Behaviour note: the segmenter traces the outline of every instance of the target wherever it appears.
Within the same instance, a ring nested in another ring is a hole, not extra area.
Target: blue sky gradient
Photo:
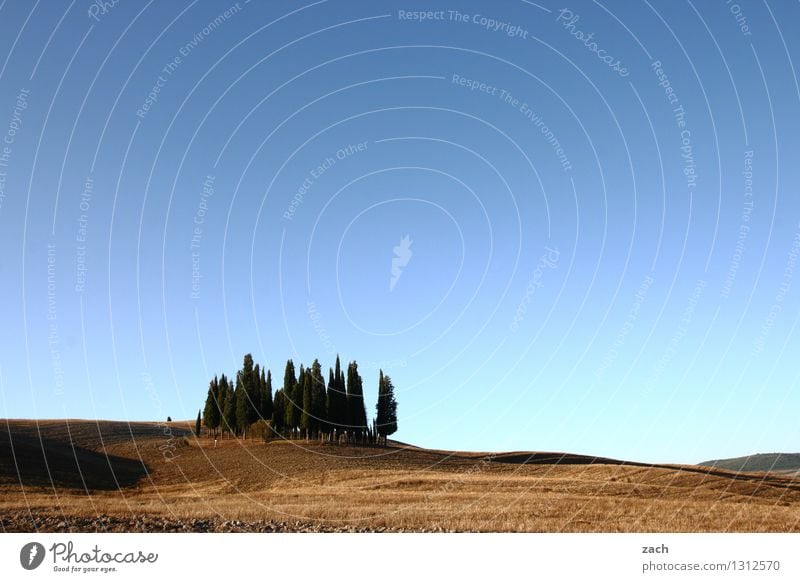
[[[399,403],[398,439],[429,447],[484,450],[559,450],[649,461],[690,462],[757,452],[796,451],[800,440],[798,369],[800,294],[800,207],[797,153],[800,149],[800,90],[795,65],[800,49],[791,25],[800,19],[800,4],[776,2],[473,2],[431,3],[379,2],[27,2],[0,2],[0,290],[5,335],[0,361],[0,416],[140,419],[194,418],[212,374],[234,372],[248,351],[280,380],[286,359],[332,367],[336,355],[359,362],[372,414],[380,367],[393,378]]]

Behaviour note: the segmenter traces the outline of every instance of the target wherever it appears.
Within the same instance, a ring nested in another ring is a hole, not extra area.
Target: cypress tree
[[[201,412],[199,408],[198,410],[198,414],[196,419],[195,428],[194,432],[196,437],[200,437],[201,425]]]
[[[243,357],[243,365],[238,375],[237,379],[241,389],[240,398],[237,402],[237,414],[240,431],[244,434],[249,428],[251,424],[257,420],[260,409],[260,391],[258,386],[260,369],[258,365],[254,365],[252,355],[248,353]]]
[[[304,371],[301,364],[299,384],[302,385],[302,409],[300,421],[300,428],[305,434],[307,439],[314,427],[312,409],[312,377],[310,371]]]
[[[334,436],[338,438],[339,435],[342,431],[347,430],[348,420],[348,408],[345,383],[345,378],[341,368],[339,356],[337,354],[335,369],[332,373],[328,388],[327,397],[327,418],[330,429],[334,431]]]
[[[219,426],[221,414],[218,401],[219,395],[219,382],[216,376],[212,380],[209,385],[208,393],[203,412],[205,425],[213,434]],[[199,431],[196,432],[199,436]]]
[[[235,435],[237,432],[236,402],[235,393],[230,381],[225,379],[224,397],[223,404],[223,428],[231,435]]]
[[[364,405],[363,396],[363,383],[358,371],[357,362],[353,361],[348,366],[346,396],[347,403],[349,431],[353,431],[357,441],[362,440],[367,428],[366,410]]]
[[[245,436],[246,429],[248,426],[248,412],[249,404],[244,381],[243,381],[241,370],[237,375],[234,393],[235,408],[236,428],[235,434],[238,436]]]
[[[228,386],[228,380],[224,372],[220,377],[217,388],[216,395],[216,403],[220,426],[224,425],[224,398],[225,398]]]
[[[293,423],[292,428],[295,433],[299,434],[301,422],[301,418],[303,409],[303,399],[305,379],[307,372],[301,363],[298,378],[298,382],[294,385],[292,394],[293,412]]]
[[[272,418],[274,402],[273,401],[272,388],[271,371],[267,370],[266,377],[264,375],[264,371],[262,368],[261,385],[262,390],[261,399],[261,415],[265,420],[269,420]]]
[[[310,375],[310,391],[311,395],[310,402],[311,430],[316,438],[320,432],[325,431],[326,423],[326,388],[324,379],[319,361],[316,358],[312,364]]]
[[[285,423],[286,401],[283,389],[279,389],[275,395],[273,406],[272,423],[273,431],[277,434],[283,434],[285,427]]]
[[[249,403],[248,418],[251,423],[255,422],[260,418],[262,389],[261,384],[261,369],[259,363],[255,365],[250,373],[250,377],[247,384],[247,393],[249,397]]]
[[[377,419],[376,417],[377,431],[385,446],[387,437],[397,431],[397,405],[394,393],[394,387],[389,376],[383,374],[381,369],[379,378],[378,399],[376,406]]]
[[[337,413],[338,419],[337,421],[341,427],[345,427],[349,425],[349,414],[346,391],[345,374],[341,369],[339,363],[339,359],[337,354],[336,370],[335,375],[338,375],[337,381]]]
[[[297,384],[297,379],[295,375],[295,368],[291,358],[287,362],[284,375],[283,389],[284,407],[284,425],[287,430],[292,432],[297,424],[296,420],[298,408],[295,404],[295,391]]]
[[[335,415],[334,409],[335,405],[335,378],[333,369],[329,367],[329,373],[328,388],[326,392],[325,406],[326,416],[326,422],[324,423],[323,430],[325,433],[329,433],[334,436],[335,423],[334,419]]]
[[[234,413],[236,416],[234,435],[238,437],[241,433],[242,429],[247,421],[247,400],[244,394],[244,384],[242,381],[242,374],[241,371],[236,375],[236,383],[233,389],[233,405]]]

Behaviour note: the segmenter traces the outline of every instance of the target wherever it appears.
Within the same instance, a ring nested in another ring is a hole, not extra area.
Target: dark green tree
[[[216,395],[216,401],[221,427],[224,423],[224,400],[226,396],[229,385],[227,376],[223,373],[220,377],[217,388]]]
[[[248,421],[249,415],[249,403],[241,371],[237,374],[234,392],[235,411],[236,421],[236,429],[234,432],[236,436],[246,436],[246,429],[249,425]]]
[[[326,419],[322,429],[325,433],[330,435],[332,439],[335,436],[335,425],[333,421],[333,409],[335,405],[335,385],[336,383],[333,369],[329,367],[329,377],[325,403]]]
[[[313,430],[314,426],[312,411],[312,377],[310,371],[305,371],[301,364],[301,369],[298,382],[302,387],[302,409],[300,421],[300,429],[307,439]]]
[[[389,376],[383,374],[382,369],[379,376],[378,397],[376,408],[376,431],[385,446],[388,436],[397,431],[397,403],[394,394],[394,387]]]
[[[201,412],[202,411],[198,410],[198,414],[196,420],[194,433],[196,437],[200,437],[201,425]]]
[[[353,433],[356,441],[362,441],[366,433],[367,425],[366,411],[363,398],[363,382],[358,372],[357,362],[353,361],[348,366],[346,392],[347,390],[348,431]]]
[[[310,388],[311,396],[310,401],[311,429],[315,439],[322,432],[327,432],[326,395],[326,388],[324,378],[319,361],[316,358],[312,364],[310,375]]]
[[[302,405],[302,400],[296,406],[295,401],[295,394],[298,381],[295,374],[295,368],[292,360],[287,360],[284,376],[283,389],[284,402],[284,425],[287,431],[291,434],[299,423],[299,411]]]
[[[271,371],[267,370],[266,377],[262,368],[260,385],[261,389],[261,416],[266,420],[270,420],[272,417],[274,403],[273,402]]]
[[[238,431],[237,421],[235,392],[231,382],[223,376],[224,386],[221,379],[220,393],[224,394],[222,399],[223,413],[223,429],[231,435],[236,435]]]
[[[301,364],[298,375],[298,380],[293,389],[292,397],[292,401],[294,409],[294,424],[292,428],[295,434],[299,435],[303,405],[303,397],[306,371],[303,365]]]
[[[210,383],[203,413],[204,419],[204,424],[214,435],[220,424],[221,416],[219,404],[218,400],[219,396],[219,382],[216,375]]]
[[[262,404],[261,403],[262,392],[261,381],[261,369],[259,364],[255,364],[250,376],[248,383],[248,391],[247,391],[250,401],[251,410],[250,411],[250,423],[257,421],[260,417]]]
[[[260,384],[260,366],[254,363],[251,354],[245,354],[242,369],[237,373],[235,394],[236,398],[236,411],[237,433],[246,439],[250,426],[259,419],[261,409],[260,398],[261,393]]]
[[[285,425],[286,401],[283,389],[279,389],[275,394],[273,406],[272,423],[272,428],[276,435],[281,435],[284,433]]]
[[[333,432],[336,439],[342,431],[347,430],[348,422],[348,408],[344,374],[341,369],[339,356],[337,354],[335,369],[332,374],[332,378],[329,383],[327,397],[327,419]]]

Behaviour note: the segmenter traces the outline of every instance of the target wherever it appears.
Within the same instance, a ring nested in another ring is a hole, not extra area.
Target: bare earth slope
[[[0,531],[609,531],[641,532],[656,531],[800,531],[800,480],[791,476],[762,473],[736,473],[724,469],[694,466],[656,466],[563,453],[520,452],[492,454],[427,450],[395,443],[387,448],[339,446],[303,441],[250,441],[195,439],[186,422],[164,424],[52,420],[48,421],[0,420]]]

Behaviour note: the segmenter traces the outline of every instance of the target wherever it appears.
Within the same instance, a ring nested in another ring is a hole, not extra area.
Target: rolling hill
[[[800,472],[800,453],[770,453],[766,454],[757,454],[734,458],[708,461],[700,463],[699,465],[724,469],[736,472],[760,472],[783,473],[795,473]]]
[[[311,441],[270,441],[194,438],[187,422],[162,423],[71,420],[0,420],[0,531],[476,531],[499,532],[693,532],[697,531],[800,532],[800,480],[784,474],[735,472],[725,468],[688,465],[655,465],[573,454],[530,451],[499,453],[430,450],[392,442],[386,447],[341,446]]]

